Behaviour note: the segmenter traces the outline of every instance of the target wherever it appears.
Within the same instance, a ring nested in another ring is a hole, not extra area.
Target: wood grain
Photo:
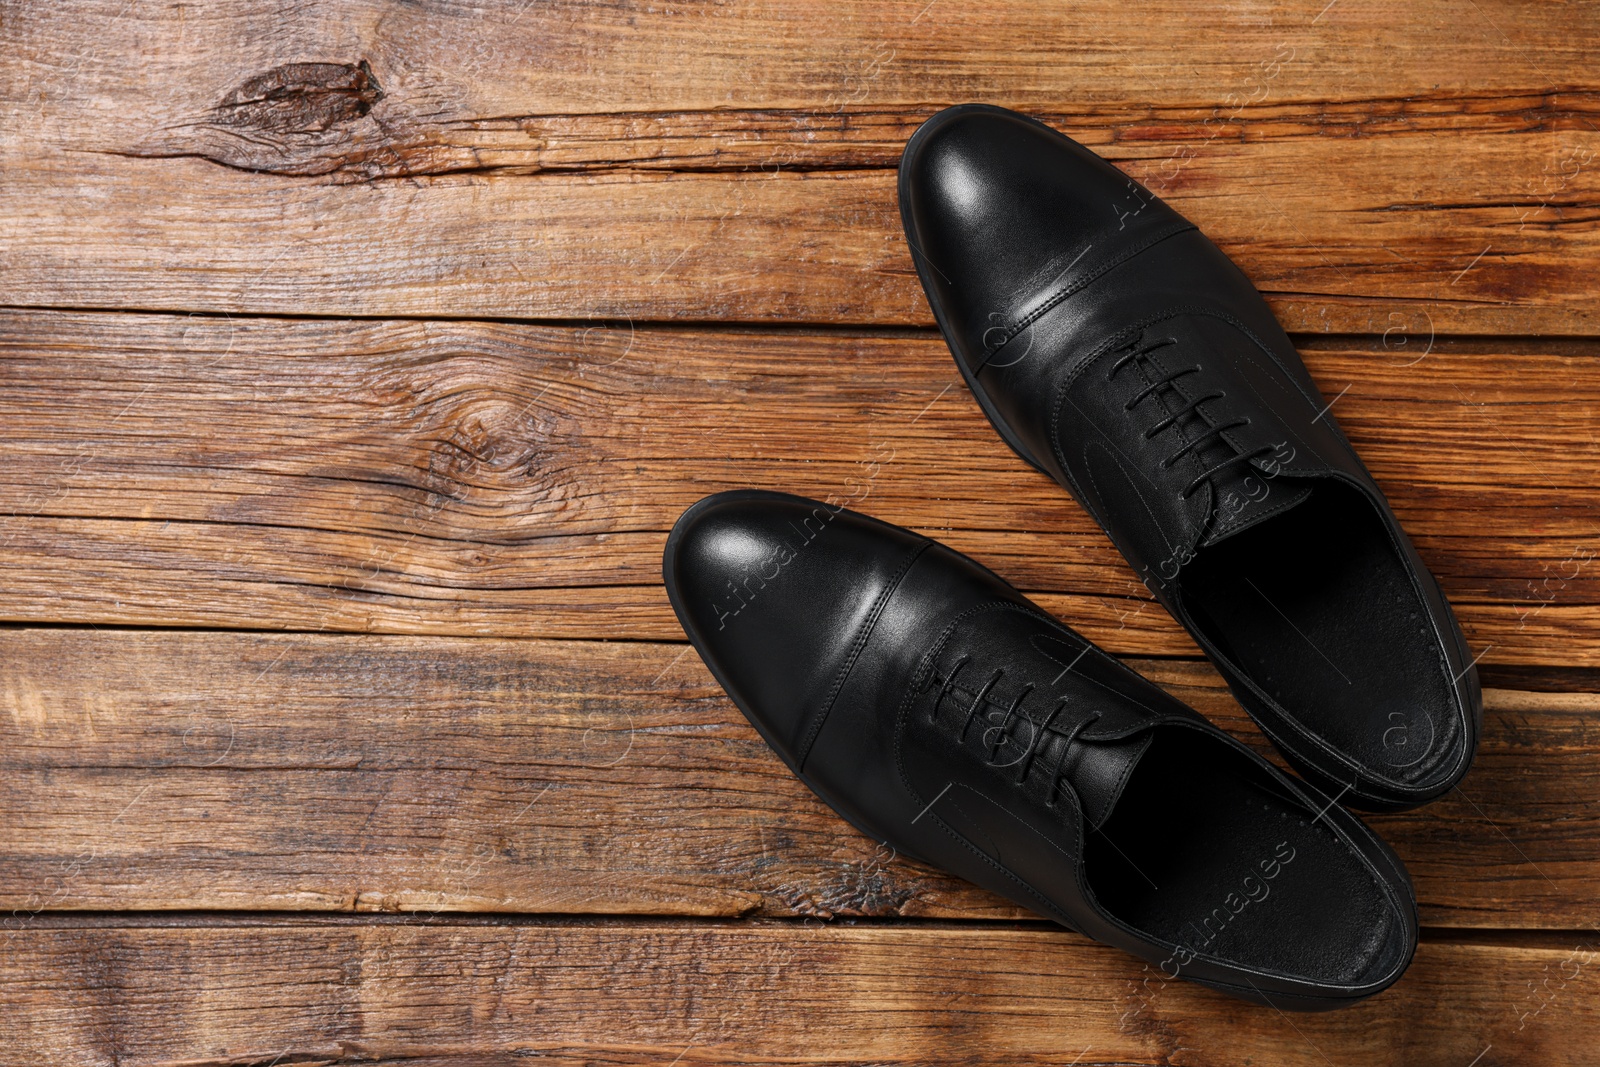
[[[1193,645],[1154,603],[1086,513],[1006,450],[969,397],[938,338],[438,322],[372,322],[13,312],[0,315],[0,416],[9,454],[0,478],[0,566],[10,590],[0,614],[7,620],[514,636],[679,638],[658,581],[664,535],[683,508],[712,490],[755,485],[838,499],[974,554],[1116,653],[1193,654]],[[1600,454],[1600,381],[1589,346],[1438,341],[1418,352],[1368,339],[1312,345],[1305,355],[1337,414],[1445,587],[1484,663],[1600,665],[1600,488],[1592,474]]]
[[[1600,480],[1600,80],[1593,62],[1600,7],[1502,0],[1187,3],[739,0],[693,4],[505,0],[0,3],[0,302],[0,363],[0,1062],[175,1065],[858,1064],[1590,1065],[1600,1034],[1600,853]],[[893,173],[906,137],[936,109],[971,99],[1020,107],[1087,143],[1199,222],[1261,287],[1459,612],[1488,684],[1484,744],[1463,787],[1420,811],[1371,820],[1413,872],[1427,929],[1415,967],[1392,992],[1344,1014],[1295,1020],[1174,981],[882,847],[848,828],[784,770],[683,644],[659,584],[659,550],[673,518],[702,494],[749,484],[837,498],[968,551],[1231,731],[1261,744],[1237,705],[1079,507],[1007,451],[978,413],[935,333],[898,228]]]
[[[1588,1065],[1600,1027],[1600,1000],[1592,996],[1595,939],[1569,936],[1531,947],[1456,942],[1424,943],[1407,976],[1387,993],[1345,1012],[1291,1017],[1182,982],[1072,934],[1040,928],[768,924],[577,923],[551,920],[530,925],[255,925],[238,928],[133,927],[33,928],[12,935],[0,962],[0,1005],[14,1025],[6,1052],[13,1063],[151,1064],[394,1063],[445,1065],[575,1064],[857,1064],[1300,1065],[1354,1064],[1422,1066]],[[795,1026],[795,1019],[819,1019],[827,1026]]]
[[[940,106],[977,98],[1026,108],[1092,144],[1193,218],[1242,264],[1294,330],[1595,334],[1600,87],[1583,43],[1600,19],[1588,8],[1459,0],[1419,12],[1370,0],[1259,5],[1240,12],[1152,6],[850,2],[705,5],[669,10],[641,3],[342,4],[337,14],[286,1],[130,10],[118,0],[81,0],[6,12],[21,60],[0,76],[0,260],[12,304],[332,314],[914,324],[930,322],[898,228],[891,171],[908,132]]]
[[[1027,914],[971,886],[895,856],[839,820],[779,763],[685,645],[65,629],[0,630],[0,907],[16,914],[83,909],[259,909],[361,911],[1008,918]],[[1372,820],[1414,873],[1425,923],[1463,928],[1600,928],[1594,888],[1600,883],[1600,745],[1590,727],[1600,695],[1489,690],[1484,740],[1474,770],[1457,793],[1418,812]],[[1133,665],[1221,724],[1271,754],[1208,664],[1144,660]]]

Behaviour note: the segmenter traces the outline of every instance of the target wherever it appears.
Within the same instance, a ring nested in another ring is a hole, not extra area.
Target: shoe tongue
[[[961,748],[1013,782],[1026,763],[1022,787],[1036,801],[1049,801],[1059,778],[1077,795],[1088,828],[1097,828],[1108,818],[1139,759],[1150,745],[1155,712],[1126,694],[1127,675],[1077,635],[1020,607],[1008,606],[972,615],[958,623],[938,655],[931,689],[936,693],[956,663],[966,658],[934,719]],[[1096,711],[1100,715],[1068,742],[1068,735]],[[982,699],[971,716],[966,715],[982,693]]]
[[[1079,798],[1087,829],[1094,830],[1102,826],[1111,814],[1140,758],[1145,754],[1153,738],[1149,730],[1133,737],[1113,742],[1098,742],[1081,746],[1082,757],[1075,769],[1068,773]]]
[[[1238,464],[1212,477],[1213,498],[1212,513],[1200,541],[1201,547],[1217,544],[1246,530],[1265,520],[1284,513],[1303,503],[1312,494],[1314,486],[1306,479],[1277,474],[1277,466],[1269,454],[1260,463]]]

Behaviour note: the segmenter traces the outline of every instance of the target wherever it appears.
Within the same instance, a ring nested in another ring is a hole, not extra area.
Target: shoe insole
[[[1183,599],[1195,620],[1235,664],[1291,714],[1333,746],[1403,782],[1425,777],[1430,768],[1418,761],[1434,750],[1435,723],[1444,722],[1449,700],[1438,644],[1417,593],[1371,506],[1356,490],[1336,482],[1321,482],[1305,503],[1200,552],[1180,574]]]
[[[1245,758],[1222,743],[1178,726],[1160,730],[1107,822],[1086,838],[1085,875],[1102,906],[1132,927],[1192,952],[1255,968],[1326,982],[1354,982],[1393,962],[1397,921],[1372,873],[1335,836],[1328,824],[1278,788]]]

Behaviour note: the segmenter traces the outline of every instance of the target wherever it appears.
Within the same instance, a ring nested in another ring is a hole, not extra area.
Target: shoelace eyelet
[[[1158,464],[1161,470],[1170,470],[1182,456],[1192,453],[1199,457],[1198,449],[1208,441],[1222,442],[1237,448],[1225,435],[1228,430],[1252,424],[1250,418],[1244,417],[1228,422],[1211,423],[1200,433]],[[1247,451],[1240,451],[1204,471],[1179,493],[1185,501],[1202,485],[1231,466],[1249,462],[1256,457],[1274,451],[1273,447],[1264,445]],[[1226,399],[1226,390],[1218,390],[1213,393],[1196,397],[1144,432],[1144,439],[1150,440],[1166,429],[1176,425],[1183,416],[1193,413],[1210,420],[1200,409],[1201,405],[1213,399]],[[1124,412],[1131,411],[1140,401],[1159,392],[1163,387],[1176,389],[1175,380],[1187,374],[1202,372],[1202,368],[1197,365],[1180,371],[1165,373],[1156,381],[1149,384],[1124,403]],[[1169,337],[1153,343],[1141,345],[1138,337],[1124,347],[1125,354],[1114,364],[1107,376],[1108,384],[1122,366],[1167,345],[1178,343],[1176,338]]]
[[[1063,735],[1060,754],[1051,777],[1052,784],[1046,802],[1046,807],[1054,811],[1061,780],[1062,768],[1073,746],[1087,729],[1102,717],[1102,711],[1093,710],[1083,719],[1076,723]],[[1030,741],[1021,759],[1016,784],[1023,784],[1048,731],[1058,715],[1068,705],[1068,698],[1062,696],[1041,723],[1035,724]],[[964,743],[973,715],[1004,674],[1004,668],[996,671],[979,690],[963,721],[957,741]],[[952,692],[955,675],[970,661],[970,656],[962,656],[939,684],[939,694],[930,713],[930,723],[937,720],[938,711],[945,697]],[[1012,715],[1021,712],[1021,702],[1035,688],[1030,684],[1014,699],[1000,728],[1005,731],[1005,741],[1012,740],[1008,729]],[[927,689],[933,688],[934,677],[931,673]]]

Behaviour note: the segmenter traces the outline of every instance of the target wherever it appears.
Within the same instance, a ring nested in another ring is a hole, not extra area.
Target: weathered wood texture
[[[1600,268],[1600,7],[1499,0],[1316,0],[1229,5],[851,0],[655,4],[517,0],[0,3],[0,304],[0,387],[0,1063],[176,1064],[856,1063],[1500,1065],[1594,1063],[1600,826]],[[971,99],[1019,106],[1083,140],[1191,216],[1258,281],[1458,610],[1489,684],[1485,742],[1464,787],[1422,811],[1372,820],[1413,871],[1429,931],[1408,977],[1373,1003],[1330,1017],[1288,1019],[1158,975],[863,839],[786,774],[683,644],[659,585],[659,550],[673,518],[705,492],[751,484],[840,499],[973,553],[1083,631],[1254,744],[1260,736],[1080,508],[1007,451],[979,415],[934,332],[898,228],[893,173],[904,138],[938,107]]]
[[[1600,1027],[1600,999],[1593,996],[1594,939],[1559,935],[1533,947],[1426,942],[1404,983],[1353,1010],[1292,1019],[1180,981],[1075,935],[1033,926],[991,930],[922,924],[882,928],[770,924],[579,923],[555,921],[528,925],[265,925],[236,928],[31,928],[13,935],[0,959],[0,1012],[18,1021],[5,1050],[17,1062],[213,1067],[266,1063],[452,1065],[577,1064],[812,1064],[1225,1065],[1419,1067],[1589,1067]]]
[[[998,898],[894,855],[841,822],[778,762],[685,645],[354,636],[67,630],[0,630],[0,866],[0,908],[22,916],[57,909],[284,909],[996,918],[1026,915]],[[1373,819],[1413,872],[1426,924],[1468,927],[1600,929],[1594,886],[1600,883],[1600,744],[1591,728],[1600,694],[1489,690],[1485,737],[1474,770],[1458,792],[1419,812]],[[1262,748],[1261,739],[1208,664],[1145,660],[1133,664],[1212,718]]]
[[[0,313],[0,416],[9,444],[0,482],[0,570],[9,588],[0,616],[10,620],[522,636],[680,638],[658,578],[662,542],[675,516],[706,492],[750,484],[839,499],[972,552],[1115,653],[1193,654],[1193,647],[1075,502],[1012,455],[985,422],[937,337],[540,327],[490,323],[325,321],[33,312]],[[1600,372],[1590,343],[1435,342],[1431,349],[1386,348],[1375,339],[1310,346],[1305,356],[1338,415],[1456,604],[1471,642],[1489,664],[1600,665],[1600,440]]]
[[[1419,9],[1382,0],[1318,0],[1199,11],[1188,5],[885,2],[678,5],[482,2],[402,4],[370,0],[331,6],[249,0],[165,6],[82,0],[4,8],[12,59],[0,73],[0,265],[11,304],[361,315],[673,319],[927,324],[930,320],[898,228],[891,171],[909,130],[938,107],[975,98],[1026,108],[1084,139],[1191,216],[1251,273],[1294,330],[1596,334],[1600,83],[1590,52],[1600,19],[1595,7],[1456,0]]]

